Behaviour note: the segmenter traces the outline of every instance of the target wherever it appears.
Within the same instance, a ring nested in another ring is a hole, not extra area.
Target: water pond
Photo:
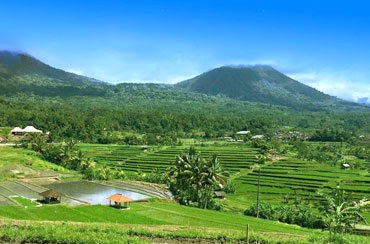
[[[73,181],[67,182],[55,183],[44,185],[44,187],[60,192],[68,196],[87,202],[91,204],[109,204],[109,200],[106,199],[114,194],[119,193],[123,194],[135,200],[140,200],[150,198],[149,196],[139,193],[131,191],[124,190],[117,188],[96,183],[84,181]]]

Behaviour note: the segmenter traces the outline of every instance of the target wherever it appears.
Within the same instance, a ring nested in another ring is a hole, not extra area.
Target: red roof
[[[115,194],[111,196],[108,198],[107,199],[112,201],[122,203],[127,202],[131,202],[134,200],[122,194],[118,193],[116,194]]]

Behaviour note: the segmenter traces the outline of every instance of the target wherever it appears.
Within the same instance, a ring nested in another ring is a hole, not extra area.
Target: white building
[[[256,136],[252,136],[251,139],[263,139],[264,137],[264,135],[254,135]]]
[[[23,135],[35,133],[40,133],[40,134],[44,133],[40,130],[39,130],[32,126],[27,126],[23,129],[19,128],[21,127],[16,127],[10,132],[14,135]]]
[[[249,131],[239,131],[235,133],[237,134],[235,135],[247,135],[251,132]]]

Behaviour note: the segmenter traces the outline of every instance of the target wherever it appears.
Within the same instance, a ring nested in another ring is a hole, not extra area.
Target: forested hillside
[[[345,130],[370,132],[368,107],[352,104],[331,97],[294,81],[288,81],[297,88],[286,85],[282,74],[271,71],[277,77],[275,83],[285,87],[285,91],[289,91],[288,97],[296,91],[298,95],[294,98],[313,96],[307,103],[296,103],[298,110],[284,105],[283,101],[289,101],[271,95],[269,103],[241,101],[223,95],[214,96],[191,91],[177,86],[152,84],[139,84],[125,83],[113,85],[53,68],[27,55],[7,52],[0,52],[0,126],[25,126],[31,124],[45,131],[50,131],[54,139],[71,138],[94,142],[107,136],[107,131],[131,131],[141,133],[154,133],[158,135],[189,136],[196,135],[223,136],[246,128],[250,129],[255,133],[263,133],[272,132],[279,127],[286,126],[306,130],[334,127]],[[261,72],[261,77],[272,74]],[[345,112],[352,107],[356,112]],[[318,106],[311,100],[316,100],[320,102]],[[328,112],[335,105],[335,112]],[[271,69],[263,67],[262,70]],[[326,103],[322,107],[320,103]]]

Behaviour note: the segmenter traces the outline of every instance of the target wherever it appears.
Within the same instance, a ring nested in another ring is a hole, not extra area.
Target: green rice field
[[[78,147],[95,161],[99,165],[107,165],[111,167],[119,168],[128,171],[137,171],[150,172],[154,170],[154,169],[163,170],[171,166],[177,155],[184,151],[185,147],[181,146],[173,147],[152,147],[146,151],[142,150],[140,146],[110,145],[79,144]],[[255,157],[259,150],[245,146],[208,146],[206,147],[197,147],[197,150],[205,157],[212,157],[213,155],[217,155],[221,163],[226,170],[232,173],[238,172],[242,170],[249,169],[250,166],[255,163]]]
[[[163,225],[186,226],[218,228],[228,230],[245,230],[246,225],[250,224],[252,231],[277,232],[304,235],[308,235],[314,231],[297,226],[245,216],[238,214],[208,210],[182,206],[172,203],[156,202],[150,202],[146,203],[133,203],[130,210],[120,210],[107,206],[99,205],[71,207],[62,205],[45,206],[38,208],[0,207],[0,216],[20,220],[32,220],[39,221],[43,220],[56,221],[91,222],[146,225]]]
[[[260,176],[260,194],[262,202],[271,203],[294,203],[297,199],[299,203],[307,204],[313,200],[318,198],[317,191],[328,191],[338,185],[352,195],[353,200],[359,200],[370,196],[370,174],[365,170],[343,169],[320,163],[305,161],[294,159],[284,159],[286,160],[275,161],[262,166]],[[242,209],[249,205],[254,204],[256,200],[258,180],[258,170],[246,172],[235,177],[235,181],[237,185],[237,190],[235,194],[228,194],[229,199],[228,203],[230,207]]]

